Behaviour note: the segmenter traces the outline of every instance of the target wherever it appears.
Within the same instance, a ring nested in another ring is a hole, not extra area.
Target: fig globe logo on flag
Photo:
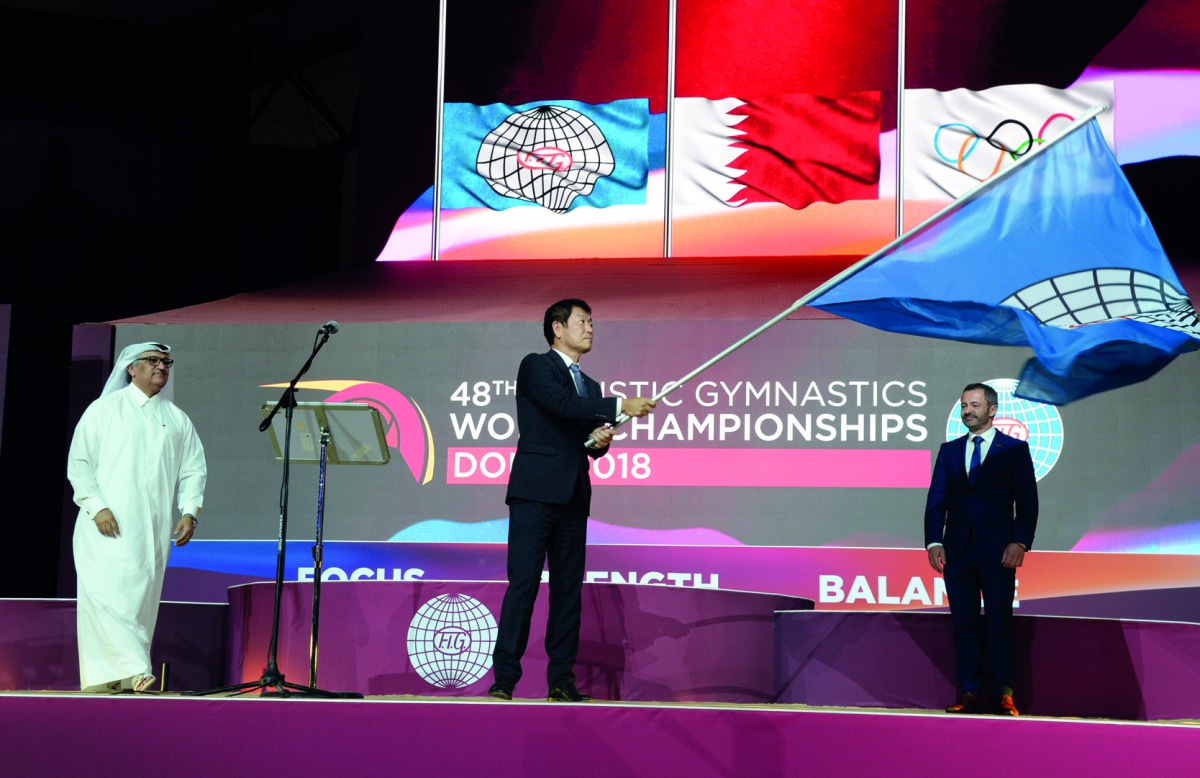
[[[580,206],[603,208],[615,205],[644,205],[649,171],[649,101],[644,97],[594,105],[570,100],[517,105],[495,104],[446,103],[444,110],[443,161],[441,206],[447,210],[483,207],[500,211],[519,206],[537,205],[561,215]]]
[[[1069,329],[1115,320],[1139,321],[1151,325],[1173,329],[1200,337],[1200,320],[1192,303],[1172,281],[1154,274],[1131,268],[1110,267],[1088,269],[1036,281],[1005,299],[1001,304],[1029,311],[1043,324]]]
[[[557,213],[565,213],[576,197],[591,195],[597,180],[612,174],[615,164],[611,148],[600,128],[584,114],[566,107],[549,105],[511,114],[485,137],[477,156],[477,171],[499,195],[535,202]]]
[[[1064,439],[1063,421],[1057,407],[1016,397],[1015,392],[1019,384],[1019,380],[1008,378],[1000,378],[983,381],[997,391],[998,399],[998,409],[992,425],[1005,434],[1028,443],[1035,470],[1036,479],[1040,481],[1052,470],[1062,454]],[[956,402],[950,410],[946,430],[946,440],[950,441],[967,434],[968,430],[961,420],[960,404]]]
[[[394,388],[377,382],[347,379],[327,380],[301,381],[296,384],[296,389],[313,389],[333,392],[324,401],[332,403],[365,403],[379,410],[384,423],[385,440],[389,448],[398,453],[419,486],[432,482],[435,458],[435,446],[431,428],[427,418],[416,402]],[[262,388],[286,388],[285,384],[264,384]]]

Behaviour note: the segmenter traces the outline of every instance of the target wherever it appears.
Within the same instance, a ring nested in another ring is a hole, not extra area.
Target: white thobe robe
[[[179,514],[200,515],[206,478],[206,466],[202,444],[188,416],[161,395],[149,398],[133,384],[101,397],[88,406],[75,430],[69,453],[68,474],[79,511],[72,539],[77,576],[77,613],[81,688],[87,689],[152,671],[149,652],[155,626],[174,524],[172,500],[177,490]],[[118,521],[119,537],[109,538],[99,532],[92,518],[107,507]]]

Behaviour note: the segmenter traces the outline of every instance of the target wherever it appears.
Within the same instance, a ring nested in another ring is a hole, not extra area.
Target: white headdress
[[[102,391],[101,396],[123,389],[131,383],[127,368],[142,354],[149,351],[158,351],[166,354],[170,354],[170,345],[154,342],[143,342],[130,345],[123,349],[118,358],[114,360],[112,372]],[[166,400],[172,399],[173,391],[170,395],[164,393],[171,391],[172,384],[170,380],[161,393]]]

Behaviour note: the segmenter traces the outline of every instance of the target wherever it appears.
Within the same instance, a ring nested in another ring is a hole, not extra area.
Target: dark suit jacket
[[[521,362],[517,376],[516,397],[519,437],[506,497],[508,503],[516,499],[562,505],[570,502],[577,483],[582,480],[586,501],[590,505],[590,481],[587,474],[587,455],[595,458],[607,454],[607,449],[588,449],[583,445],[595,428],[605,423],[616,422],[614,398],[602,398],[599,384],[583,374],[589,397],[583,398],[578,395],[570,372],[559,353],[551,350],[541,354],[529,354]]]
[[[1035,475],[1028,444],[997,431],[974,485],[969,484],[965,463],[969,434],[944,444],[940,448],[934,468],[925,511],[925,544],[943,543],[948,561],[968,556],[979,561],[1000,561],[1006,546],[1013,541],[1031,549],[1038,516],[1038,500]]]

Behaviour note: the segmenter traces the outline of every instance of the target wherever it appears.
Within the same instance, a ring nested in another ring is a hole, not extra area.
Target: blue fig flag
[[[443,157],[441,207],[447,209],[485,207],[497,210],[518,206],[540,205],[559,214],[580,206],[605,207],[613,205],[644,203],[648,178],[649,103],[645,97],[595,105],[569,100],[518,105],[449,103],[444,106]]]
[[[1007,175],[977,189],[830,284],[805,304],[887,331],[992,345],[1029,346],[1036,354],[1023,369],[1017,394],[1024,398],[1057,405],[1148,379],[1182,353],[1200,349],[1200,322],[1147,217],[1093,118],[1012,168]]]

